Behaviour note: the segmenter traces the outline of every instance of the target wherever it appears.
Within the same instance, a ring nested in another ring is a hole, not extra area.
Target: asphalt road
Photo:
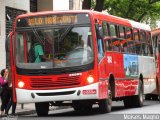
[[[27,119],[40,120],[38,119],[47,120],[159,120],[160,118],[160,102],[158,101],[146,101],[144,102],[144,106],[141,108],[125,108],[122,101],[119,102],[113,102],[112,112],[111,113],[101,114],[98,109],[98,106],[95,105],[93,109],[89,112],[84,111],[80,112],[77,112],[73,110],[73,108],[62,109],[58,110],[52,110],[52,107],[51,109],[49,112],[49,113],[48,117],[42,118],[44,117],[37,117],[36,113],[33,112],[33,113],[25,115],[26,114],[22,114],[16,117],[16,119]]]

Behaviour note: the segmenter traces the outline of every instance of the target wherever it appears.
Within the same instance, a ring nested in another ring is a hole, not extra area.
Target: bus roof
[[[143,23],[141,23],[131,20],[128,21],[131,23],[131,24],[133,28],[143,29],[144,30],[151,31],[151,30],[150,26]]]
[[[149,31],[151,31],[151,30],[150,26],[145,24],[141,23],[131,20],[130,20],[123,18],[107,14],[104,13],[91,10],[65,10],[63,11],[48,11],[38,12],[28,13],[21,15],[20,15],[15,19],[26,17],[36,16],[43,15],[59,14],[75,13],[87,13],[93,15],[96,20],[96,18],[100,19],[104,19],[108,22],[112,22],[118,24],[130,27],[141,29]]]

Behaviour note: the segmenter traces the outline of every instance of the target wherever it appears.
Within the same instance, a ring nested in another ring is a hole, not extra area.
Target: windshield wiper
[[[31,27],[33,32],[37,39],[42,45],[44,42],[40,37],[35,27]]]

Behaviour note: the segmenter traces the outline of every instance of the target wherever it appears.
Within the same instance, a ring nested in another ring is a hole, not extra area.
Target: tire
[[[49,102],[43,102],[39,103],[35,103],[35,108],[38,116],[47,116],[48,115],[49,107]]]
[[[157,101],[158,101],[158,95],[152,94],[152,100]]]
[[[138,95],[134,96],[133,97],[133,106],[136,107],[142,107],[143,105],[144,100],[143,93],[143,85],[141,79],[139,82]]]
[[[112,104],[112,93],[110,85],[108,87],[108,98],[100,100],[99,103],[99,108],[101,113],[107,113],[111,112]]]

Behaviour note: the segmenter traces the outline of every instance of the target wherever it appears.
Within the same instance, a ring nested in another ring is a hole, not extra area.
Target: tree
[[[121,17],[134,20],[138,22],[144,22],[150,24],[152,28],[156,27],[156,21],[160,19],[160,0],[83,0],[82,9],[93,9],[97,11],[100,11],[105,10],[110,14]]]
[[[113,15],[119,16],[125,18],[134,20],[138,22],[145,22],[151,24],[152,26],[155,25],[156,20],[158,20],[160,15],[160,0],[105,0],[103,9],[104,8],[109,13]]]

